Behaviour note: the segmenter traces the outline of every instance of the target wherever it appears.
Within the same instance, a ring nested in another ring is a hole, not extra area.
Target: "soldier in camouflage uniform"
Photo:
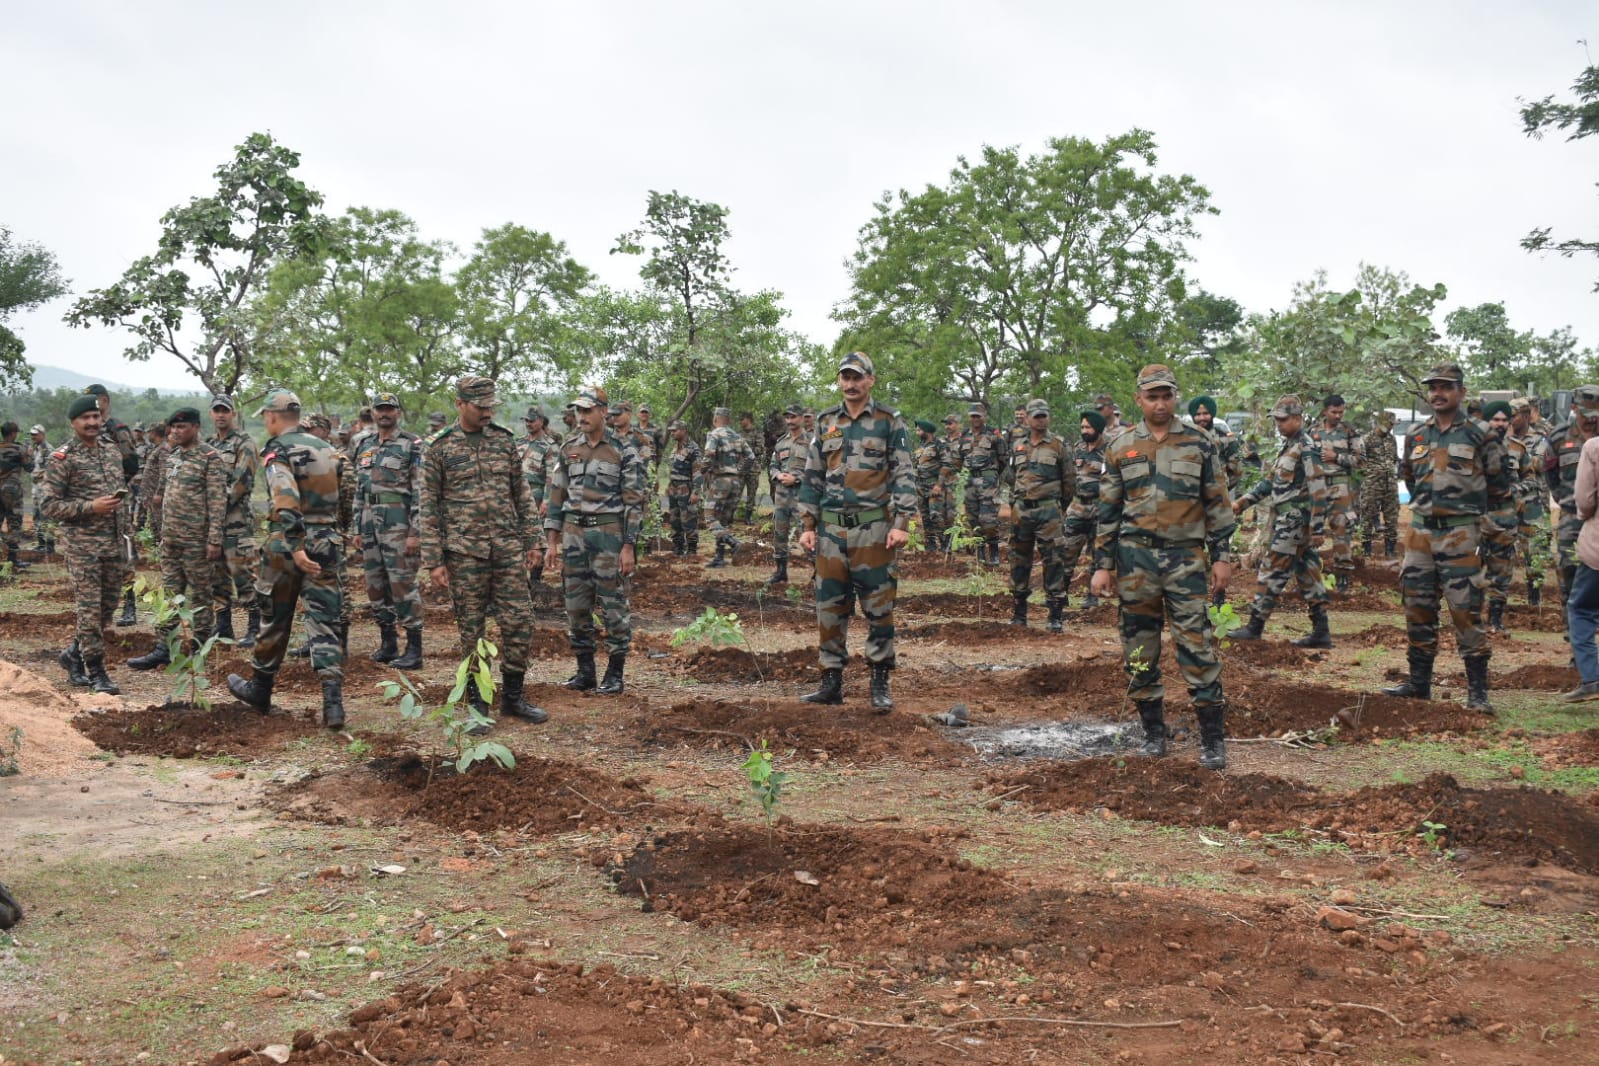
[[[380,645],[368,658],[401,670],[415,670],[422,666],[423,610],[416,569],[420,547],[419,509],[423,443],[418,435],[399,427],[403,409],[396,393],[381,393],[372,400],[375,432],[365,436],[355,452],[354,466],[357,486],[355,518],[357,532],[354,547],[362,553],[368,600],[380,631]],[[405,629],[406,645],[403,654],[398,647],[397,628]]]
[[[1273,526],[1267,552],[1262,558],[1259,573],[1260,590],[1252,604],[1249,623],[1232,634],[1234,640],[1260,640],[1266,623],[1291,579],[1295,582],[1308,610],[1313,629],[1309,635],[1290,642],[1297,647],[1327,648],[1332,646],[1327,608],[1328,593],[1322,579],[1322,565],[1313,539],[1330,494],[1313,443],[1304,431],[1304,408],[1297,395],[1282,396],[1270,412],[1284,441],[1269,476],[1233,502],[1235,515],[1270,496]]]
[[[355,506],[357,483],[353,462],[345,450],[333,442],[332,419],[326,414],[315,413],[303,416],[302,427],[308,433],[332,446],[339,479],[339,496],[336,527],[340,534],[341,543],[337,552],[335,579],[343,593],[340,598],[341,608],[338,632],[344,657],[348,660],[348,636],[351,624],[354,598],[349,592],[345,577],[349,569],[350,554],[357,550],[358,537],[355,531]],[[311,657],[312,641],[308,631],[303,643],[288,653],[291,658],[304,659]]]
[[[942,462],[939,476],[942,489],[942,507],[933,509],[933,518],[937,520],[940,533],[941,550],[948,552],[951,539],[950,530],[956,526],[959,495],[960,452],[964,435],[964,430],[959,416],[951,411],[943,420],[944,435],[940,438]]]
[[[1547,553],[1549,533],[1545,521],[1547,514],[1547,492],[1543,476],[1544,465],[1549,451],[1549,440],[1533,426],[1534,407],[1526,397],[1511,401],[1511,426],[1506,438],[1507,452],[1517,458],[1518,479],[1514,489],[1518,501],[1520,518],[1517,533],[1517,553],[1525,565],[1528,604],[1535,607],[1541,605],[1541,592],[1545,577],[1543,561]]]
[[[1582,523],[1576,512],[1575,493],[1576,472],[1581,451],[1586,440],[1599,434],[1599,385],[1582,385],[1573,391],[1570,420],[1550,433],[1543,465],[1545,483],[1558,509],[1555,531],[1555,555],[1562,606],[1568,599],[1577,564],[1576,545]]]
[[[753,524],[755,511],[758,503],[760,471],[767,463],[764,433],[756,427],[753,413],[745,412],[740,415],[739,433],[745,447],[739,471],[739,475],[744,494],[743,523]]]
[[[139,477],[139,492],[143,514],[156,542],[160,543],[162,532],[162,508],[160,503],[171,446],[168,440],[168,423],[156,422],[148,427],[147,434],[151,442],[143,461],[143,465]]]
[[[799,487],[803,480],[805,458],[809,440],[801,426],[802,406],[791,403],[783,412],[787,432],[774,444],[769,461],[768,477],[773,503],[773,545],[775,569],[766,584],[771,585],[788,582],[789,541],[796,513]]]
[[[1364,556],[1372,557],[1376,532],[1380,524],[1383,535],[1385,557],[1393,558],[1397,551],[1398,517],[1399,506],[1397,492],[1397,447],[1392,431],[1394,416],[1391,411],[1379,411],[1372,429],[1362,436],[1362,480],[1360,490],[1360,522]]]
[[[524,699],[526,669],[533,632],[533,615],[527,573],[542,554],[538,517],[513,434],[492,420],[497,400],[494,380],[469,374],[456,383],[458,420],[430,438],[424,452],[420,516],[422,561],[436,587],[449,590],[458,627],[462,658],[474,655],[491,612],[499,622],[502,669],[501,712],[537,724],[547,720],[547,713]],[[469,700],[486,717],[490,711],[474,684],[468,686]]]
[[[1094,408],[1106,422],[1105,427],[1102,433],[1102,438],[1107,446],[1129,426],[1121,420],[1122,412],[1110,394],[1100,394],[1094,398]]]
[[[1026,402],[1017,404],[1013,413],[1013,422],[1004,429],[1005,454],[1009,457],[1014,456],[1018,444],[1027,440],[1031,432],[1026,411]],[[1008,490],[1012,484],[1010,476],[1012,472],[1007,469],[1007,476],[1004,482]]]
[[[986,407],[980,403],[971,403],[968,410],[969,427],[961,439],[959,465],[964,467],[968,476],[964,499],[967,522],[982,539],[978,554],[986,564],[995,566],[999,565],[999,485],[1004,475],[1007,456],[1004,434],[986,424]]]
[[[225,464],[220,452],[199,440],[201,417],[197,408],[179,408],[167,419],[171,444],[146,456],[149,463],[161,462],[163,469],[159,478],[150,478],[146,469],[146,485],[155,490],[149,501],[152,514],[162,514],[160,556],[163,595],[170,601],[181,595],[192,610],[193,639],[201,647],[213,634],[212,591],[215,583],[214,568],[221,559],[227,497]],[[175,616],[156,628],[156,642],[150,653],[127,660],[129,668],[147,671],[171,663],[169,641],[178,624]]]
[[[1064,513],[1075,495],[1075,466],[1063,439],[1050,431],[1050,410],[1046,400],[1032,399],[1025,406],[1025,416],[1030,423],[1028,435],[1014,443],[1006,466],[1012,497],[1012,529],[1010,545],[1010,590],[1015,603],[1011,624],[1025,627],[1035,544],[1040,552],[1050,632],[1062,632],[1067,593],[1065,555]]]
[[[300,399],[287,389],[270,389],[255,417],[262,417],[268,437],[261,452],[261,465],[269,496],[268,529],[256,586],[257,610],[264,620],[253,654],[251,679],[230,673],[226,683],[234,697],[264,714],[269,712],[276,675],[289,649],[296,608],[303,594],[306,603],[305,624],[311,639],[311,662],[323,685],[322,721],[332,730],[345,725],[342,691],[343,642],[339,632],[343,591],[339,581],[339,470],[331,444],[302,430]]]
[[[1105,463],[1105,445],[1103,437],[1106,421],[1097,409],[1089,408],[1080,412],[1079,438],[1072,451],[1074,495],[1067,509],[1063,524],[1064,535],[1062,552],[1065,588],[1069,591],[1079,556],[1085,552],[1091,569],[1095,552],[1100,487]],[[1085,608],[1097,607],[1100,601],[1091,588],[1083,602]]]
[[[55,549],[53,539],[46,536],[42,505],[44,493],[44,475],[52,449],[47,439],[45,427],[39,424],[31,426],[29,449],[33,507],[33,516],[36,539],[35,549],[43,553],[53,553]]]
[[[1361,465],[1360,437],[1352,427],[1343,422],[1346,403],[1340,395],[1330,394],[1323,401],[1322,422],[1311,431],[1311,439],[1320,449],[1321,462],[1326,468],[1328,499],[1325,521],[1326,532],[1332,542],[1332,563],[1337,589],[1348,591],[1353,570],[1354,474]]]
[[[630,439],[606,428],[605,390],[597,387],[582,390],[572,401],[579,429],[562,443],[549,487],[548,511],[544,523],[547,539],[545,566],[562,566],[569,641],[578,667],[567,688],[613,696],[624,692],[625,665],[631,642],[631,622],[628,598],[644,510],[645,462]],[[594,615],[598,609],[604,622],[608,661],[605,675],[596,687],[595,653],[597,645]]]
[[[114,695],[119,692],[105,670],[104,629],[110,624],[123,590],[131,580],[131,527],[126,503],[126,475],[120,450],[102,434],[102,413],[93,395],[75,397],[67,411],[75,437],[52,453],[45,474],[44,513],[47,519],[61,524],[61,535],[75,599],[76,637],[58,658],[72,683]]]
[[[740,546],[731,532],[741,484],[741,468],[750,450],[730,425],[731,417],[729,408],[717,407],[713,414],[713,427],[707,436],[703,449],[703,494],[706,525],[714,535],[716,551],[707,568],[726,567]]]
[[[937,428],[931,421],[917,420],[916,425],[918,441],[913,452],[913,462],[926,549],[935,552],[945,550],[947,522],[946,515],[946,500],[943,473],[947,463],[945,441],[937,435]]]
[[[549,459],[549,453],[558,443],[549,431],[547,415],[537,407],[529,407],[524,418],[526,435],[518,441],[524,475],[528,482],[538,516],[542,518],[545,513]],[[542,555],[536,564],[530,568],[529,579],[530,596],[536,601],[541,588],[544,568]]]
[[[1163,624],[1170,617],[1178,665],[1186,681],[1200,729],[1202,767],[1225,769],[1225,707],[1218,654],[1206,610],[1211,592],[1226,588],[1233,570],[1229,544],[1235,523],[1220,462],[1210,437],[1176,419],[1177,385],[1171,369],[1154,363],[1139,371],[1136,397],[1144,419],[1108,442],[1100,495],[1093,590],[1097,596],[1119,596],[1121,632],[1131,697],[1137,705],[1145,736],[1143,755],[1164,756],[1167,736],[1160,662]]]
[[[134,505],[132,490],[140,469],[136,443],[132,428],[112,415],[109,392],[103,384],[93,384],[85,388],[84,394],[94,397],[102,416],[102,437],[110,441],[118,450],[124,475],[124,486],[130,490],[124,504],[129,516],[128,526],[131,533]],[[132,626],[138,621],[131,584],[125,589],[122,600],[122,611],[115,621],[116,626]]]
[[[667,496],[674,554],[679,557],[696,555],[698,543],[698,511],[700,504],[699,487],[702,482],[702,454],[698,445],[689,435],[686,423],[681,420],[673,420],[668,427],[673,443],[668,462],[669,468]]]
[[[31,566],[19,558],[25,514],[25,476],[28,461],[27,454],[18,439],[20,426],[10,420],[0,423],[0,530],[3,530],[7,557],[16,573]]]
[[[637,407],[638,423],[638,430],[649,439],[651,446],[651,457],[646,469],[646,492],[654,497],[658,492],[658,468],[668,451],[669,432],[665,427],[654,425],[652,421],[652,412],[649,404],[641,404]]]
[[[1409,641],[1409,680],[1383,692],[1394,696],[1430,699],[1440,599],[1446,600],[1465,666],[1468,690],[1467,708],[1492,715],[1487,668],[1492,649],[1480,624],[1483,580],[1478,555],[1483,517],[1502,506],[1512,491],[1511,477],[1505,466],[1503,444],[1480,423],[1465,417],[1463,372],[1456,364],[1440,364],[1422,379],[1434,415],[1408,433],[1398,472],[1410,490],[1411,527],[1407,535],[1401,579]]]
[[[1515,489],[1521,478],[1521,451],[1509,444],[1510,405],[1502,400],[1484,404],[1483,412],[1486,426],[1504,450],[1504,466],[1511,485],[1511,492],[1484,516],[1481,524],[1482,542],[1480,549],[1486,576],[1486,600],[1489,634],[1505,634],[1504,611],[1507,602],[1516,555],[1516,535],[1520,523],[1519,502]]]
[[[1201,395],[1188,402],[1188,411],[1194,425],[1210,434],[1214,440],[1227,480],[1229,495],[1236,497],[1239,491],[1243,473],[1242,447],[1238,437],[1225,421],[1217,421],[1217,403],[1211,396]]]
[[[244,604],[248,613],[246,632],[238,642],[240,648],[253,647],[260,625],[255,588],[260,559],[251,497],[261,472],[259,454],[252,439],[237,428],[237,416],[233,400],[226,394],[212,396],[211,417],[216,433],[206,442],[223,455],[229,469],[229,503],[223,543],[223,565],[216,568],[215,604],[217,634],[223,638],[234,639],[233,604]]]
[[[857,599],[868,625],[865,656],[871,672],[871,701],[874,712],[885,715],[894,709],[888,677],[895,664],[893,609],[897,590],[897,553],[908,541],[908,527],[917,510],[914,473],[905,426],[897,412],[871,399],[876,379],[872,360],[863,352],[851,352],[841,360],[837,379],[844,402],[821,413],[809,449],[798,503],[804,527],[800,547],[815,552],[817,613],[822,681],[818,690],[803,697],[806,702],[827,705],[842,704],[842,672],[847,659],[847,627]]]

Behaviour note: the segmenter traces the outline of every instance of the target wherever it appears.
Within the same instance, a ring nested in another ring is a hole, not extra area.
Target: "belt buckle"
[[[848,529],[856,528],[859,524],[857,515],[852,513],[846,513],[841,515],[842,522],[841,523],[842,527]]]

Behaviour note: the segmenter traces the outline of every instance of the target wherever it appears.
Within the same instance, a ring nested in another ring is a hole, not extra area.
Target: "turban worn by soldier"
[[[1192,416],[1197,415],[1199,408],[1206,408],[1213,417],[1217,415],[1218,408],[1215,400],[1208,396],[1202,395],[1194,397],[1188,404],[1188,413]]]
[[[1086,420],[1094,429],[1098,433],[1102,433],[1106,426],[1107,422],[1106,418],[1095,409],[1091,408],[1080,412],[1080,420]]]
[[[937,432],[935,425],[931,422],[925,419],[920,419],[915,422],[916,427],[921,431],[933,434]]]
[[[1507,418],[1511,416],[1511,408],[1509,403],[1501,400],[1496,400],[1485,405],[1483,409],[1483,414],[1484,420],[1491,420],[1496,414],[1501,413],[1505,414]]]

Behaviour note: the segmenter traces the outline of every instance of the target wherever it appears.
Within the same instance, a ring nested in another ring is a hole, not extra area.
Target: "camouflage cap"
[[[673,419],[666,428],[670,431],[675,431],[681,429],[687,430],[687,424],[682,419]]]
[[[713,411],[713,417],[731,419],[731,412],[729,407],[716,407]]]
[[[1599,385],[1591,384],[1583,384],[1574,390],[1572,396],[1572,404],[1583,412],[1584,416],[1595,414],[1599,414]]]
[[[637,412],[641,414],[648,414],[652,413],[650,406],[646,403],[638,405]]]
[[[216,394],[211,397],[210,409],[214,411],[219,408],[231,411],[235,410],[235,404],[232,398],[226,394]]]
[[[584,388],[566,405],[568,409],[581,409],[586,410],[597,406],[602,407],[606,406],[608,398],[605,389],[600,386],[591,386]]]
[[[1283,419],[1303,414],[1304,408],[1298,395],[1288,394],[1280,397],[1270,414],[1274,419]]]
[[[1515,397],[1510,402],[1511,409],[1513,413],[1531,412],[1534,408],[1531,399],[1527,397]],[[1389,417],[1392,421],[1392,416],[1391,412],[1386,412]]]
[[[147,428],[146,423],[142,421],[135,422],[131,428],[135,432],[145,432]]]
[[[331,431],[332,425],[331,419],[326,413],[312,413],[304,419],[304,425],[309,429],[321,429]]]
[[[391,392],[383,392],[375,395],[372,400],[371,406],[374,410],[380,407],[386,407],[403,408],[403,405],[397,395]]]
[[[799,417],[803,415],[804,409],[799,403],[790,403],[784,409],[783,413],[785,417]]]
[[[633,404],[628,401],[622,400],[611,404],[610,409],[610,413],[627,413],[631,414],[633,411]]]
[[[1162,364],[1148,364],[1140,370],[1137,380],[1137,388],[1141,390],[1148,388],[1169,387],[1175,390],[1177,383],[1173,371],[1168,367]]]
[[[944,421],[945,425],[954,424],[958,424],[961,419],[953,412],[945,416]]]
[[[433,412],[428,415],[428,422],[432,425],[443,425],[447,420],[446,416],[440,412]]]
[[[1093,406],[1098,409],[1102,409],[1106,407],[1115,407],[1114,397],[1109,394],[1098,394],[1093,401]]]
[[[1025,412],[1030,417],[1036,415],[1047,415],[1051,414],[1049,405],[1046,400],[1039,398],[1035,398],[1027,402],[1025,406]]]
[[[200,425],[200,412],[194,407],[183,407],[173,411],[166,421],[168,425],[187,424]]]
[[[1391,426],[1395,423],[1396,418],[1393,412],[1385,409],[1377,413],[1377,421],[1384,426]]]
[[[849,352],[840,362],[838,368],[840,373],[846,370],[854,370],[864,375],[875,376],[874,362],[863,352]]]
[[[1463,384],[1464,378],[1463,372],[1459,364],[1449,363],[1442,363],[1434,366],[1420,381],[1424,384],[1429,384],[1435,382],[1446,382],[1456,384]]]
[[[523,422],[548,421],[547,417],[543,411],[538,406],[531,406],[527,409]]]
[[[967,412],[968,416],[977,415],[986,417],[987,411],[986,405],[980,402],[973,402],[968,405]]]
[[[475,375],[465,375],[456,382],[456,396],[459,401],[470,403],[480,407],[492,407],[498,404],[495,380],[486,377]]]
[[[284,388],[273,388],[266,393],[262,406],[255,411],[253,417],[258,417],[269,411],[277,413],[298,413],[301,408],[301,403],[296,393]]]
[[[85,387],[83,391],[83,395],[105,396],[109,395],[106,386],[96,383]]]
[[[34,424],[30,429],[30,434],[36,433],[39,434],[44,434],[46,431],[45,427],[41,424]]]

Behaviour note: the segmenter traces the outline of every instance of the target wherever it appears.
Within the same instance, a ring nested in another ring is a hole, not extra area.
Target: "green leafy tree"
[[[571,336],[578,323],[578,304],[593,281],[593,274],[568,254],[565,244],[550,235],[510,223],[484,232],[471,257],[455,276],[461,311],[463,355],[470,368],[511,387],[546,388],[566,383],[580,364],[582,345]]]
[[[1465,371],[1473,389],[1520,389],[1527,383],[1534,334],[1515,330],[1510,326],[1503,303],[1485,303],[1469,308],[1459,308],[1449,313],[1445,320],[1447,336],[1459,344]]]
[[[15,312],[32,310],[67,293],[69,283],[61,274],[59,264],[54,254],[38,243],[16,241],[10,229],[0,225],[0,390],[25,389],[32,381],[32,368],[24,358],[25,346],[20,337],[3,324]]]
[[[66,317],[68,324],[85,328],[97,325],[127,329],[136,341],[124,354],[131,360],[146,361],[158,352],[173,356],[211,392],[235,392],[257,358],[258,322],[247,302],[275,264],[289,257],[319,254],[326,233],[319,194],[294,175],[300,155],[258,132],[237,147],[235,157],[216,170],[217,192],[169,210],[162,218],[157,252],[133,263],[118,282],[80,297]]]
[[[1531,103],[1523,101],[1520,115],[1525,135],[1538,139],[1551,129],[1567,132],[1566,140],[1573,141],[1599,134],[1599,66],[1589,64],[1580,74],[1572,86],[1573,100],[1557,101],[1552,95]],[[1543,227],[1531,231],[1521,242],[1524,248],[1533,252],[1554,251],[1567,259],[1581,253],[1599,256],[1599,241],[1570,238],[1558,241],[1552,238],[1552,227]],[[1599,282],[1595,282],[1594,291],[1599,292]]]
[[[885,195],[862,230],[851,267],[851,293],[834,315],[845,327],[840,346],[865,348],[906,403],[925,409],[965,398],[995,402],[1003,396],[1083,394],[1102,387],[1124,387],[1142,361],[1175,352],[1174,310],[1187,295],[1182,269],[1197,216],[1214,213],[1207,190],[1191,176],[1159,174],[1154,136],[1136,129],[1098,143],[1078,138],[1051,139],[1041,154],[1024,156],[1018,148],[985,147],[977,162],[961,157],[945,185]]]

